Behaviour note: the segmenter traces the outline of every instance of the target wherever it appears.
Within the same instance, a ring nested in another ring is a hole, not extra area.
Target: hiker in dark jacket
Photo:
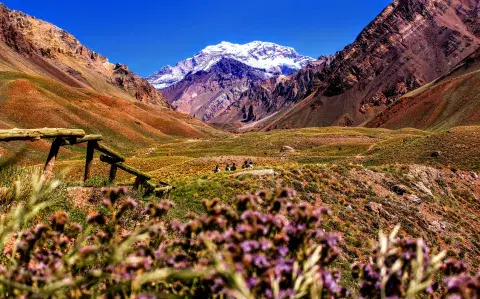
[[[243,165],[242,168],[243,169],[249,168],[248,167],[248,161],[245,160]]]
[[[236,171],[237,169],[237,167],[235,163],[234,162],[231,168],[231,171]]]
[[[228,163],[225,169],[228,173],[229,171],[230,173],[231,169],[229,165]]]
[[[217,165],[214,171],[216,173],[222,172],[221,171],[221,170],[219,166],[220,165]]]

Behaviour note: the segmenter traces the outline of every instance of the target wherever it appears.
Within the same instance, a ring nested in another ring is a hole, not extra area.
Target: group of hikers
[[[229,164],[226,165],[225,170],[227,172],[232,172],[237,170],[237,167],[235,163],[233,163],[231,167]],[[242,169],[247,169],[252,168],[254,167],[254,163],[251,161],[245,161],[242,167]],[[214,171],[216,173],[222,172],[219,165],[217,165]]]

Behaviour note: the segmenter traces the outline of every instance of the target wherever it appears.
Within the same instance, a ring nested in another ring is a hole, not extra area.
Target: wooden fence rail
[[[85,135],[84,137],[80,138],[64,138],[63,146],[72,145],[77,145],[83,143],[85,143],[91,141],[96,141],[98,142],[103,140],[103,139],[102,135]]]
[[[54,138],[58,137],[77,138],[81,138],[86,135],[85,131],[80,129],[70,129],[48,128],[42,129],[18,129],[4,130],[0,130],[0,141],[4,141],[27,140],[38,140],[44,138]]]
[[[167,192],[173,188],[165,183],[156,184],[151,182],[152,176],[139,170],[125,164],[126,158],[122,155],[114,150],[100,143],[104,138],[100,135],[86,135],[85,130],[77,129],[47,128],[41,129],[22,129],[0,130],[0,142],[19,141],[33,141],[43,139],[53,139],[51,147],[44,168],[44,173],[47,178],[53,177],[53,170],[59,150],[63,146],[77,145],[83,143],[87,143],[86,160],[84,178],[84,182],[90,178],[92,165],[94,159],[95,149],[104,154],[99,157],[101,161],[111,165],[109,179],[112,184],[115,180],[118,168],[137,177],[134,184],[136,188],[145,188],[147,192],[163,193]]]

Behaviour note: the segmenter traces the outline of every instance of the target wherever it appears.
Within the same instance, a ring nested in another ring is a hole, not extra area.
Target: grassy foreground
[[[203,199],[219,198],[222,202],[234,204],[236,196],[267,190],[271,192],[283,187],[289,187],[297,191],[303,199],[313,204],[326,206],[337,213],[338,219],[330,225],[345,234],[345,246],[353,259],[363,257],[375,239],[379,229],[392,229],[398,223],[402,223],[402,233],[407,236],[422,237],[439,250],[446,248],[451,256],[466,257],[470,264],[480,263],[480,221],[477,216],[480,211],[480,182],[474,178],[476,171],[480,171],[480,148],[474,145],[480,140],[480,127],[461,127],[442,132],[429,132],[412,129],[395,130],[333,127],[252,133],[205,139],[183,139],[157,145],[130,153],[127,163],[153,175],[156,180],[167,182],[176,187],[167,197],[175,203],[170,214],[173,218],[185,220],[189,212],[202,215],[205,211],[201,203]],[[83,161],[79,160],[61,161],[57,169],[58,173],[65,175],[67,181],[74,185],[79,184],[83,175]],[[99,180],[108,175],[108,167],[97,160],[93,169]],[[235,172],[213,173],[215,166],[220,165],[223,171],[225,165],[235,163],[239,169]],[[243,172],[241,166],[245,160],[255,162],[254,173]],[[76,190],[73,194],[77,201],[84,203],[90,194]],[[132,183],[133,178],[125,173],[119,173],[118,183]],[[264,170],[273,171],[275,175],[261,175]],[[405,190],[399,194],[393,190],[399,186]],[[294,151],[285,150],[285,146],[291,147]]]
[[[347,288],[355,296],[368,293],[364,284],[358,284],[356,271],[365,272],[367,268],[349,268],[356,263],[367,265],[372,254],[370,250],[377,242],[379,231],[392,231],[399,224],[398,238],[411,240],[423,239],[431,255],[443,254],[445,258],[463,260],[471,273],[477,272],[480,261],[480,182],[478,178],[480,149],[474,146],[480,139],[480,127],[461,127],[443,132],[428,132],[411,129],[394,131],[379,129],[349,128],[317,128],[236,135],[205,139],[182,139],[171,141],[128,153],[127,164],[153,174],[155,180],[167,182],[177,188],[163,198],[145,198],[136,192],[128,193],[126,199],[135,199],[141,207],[148,209],[146,200],[151,201],[157,209],[163,210],[166,198],[173,203],[163,220],[170,225],[200,221],[205,232],[214,236],[219,228],[206,228],[204,221],[226,221],[233,229],[245,219],[219,217],[215,204],[228,209],[239,206],[246,194],[257,194],[259,198],[277,198],[284,188],[291,190],[287,202],[292,204],[307,205],[313,210],[327,208],[332,216],[321,221],[321,230],[334,232],[339,256],[331,266],[341,270],[342,278],[334,283]],[[108,174],[108,167],[96,161],[93,169],[95,178],[89,184],[98,187],[85,189],[82,184],[84,154],[81,150],[78,154],[62,157],[56,168],[58,177],[65,177],[65,181],[53,195],[54,204],[33,222],[49,221],[47,215],[63,210],[69,213],[69,220],[88,228],[91,217],[99,214],[107,216],[115,215],[115,209],[106,204],[101,187],[106,185],[105,178]],[[118,227],[120,236],[146,221],[139,207]],[[16,176],[29,177],[23,171],[12,170],[2,176],[2,190],[11,190]],[[210,249],[208,245],[189,259],[188,265],[198,267]],[[235,172],[213,173],[215,165],[225,166],[235,162],[240,169]],[[199,290],[215,292],[206,286],[181,282],[183,287],[194,293]],[[307,240],[301,254],[304,263],[315,253]],[[129,184],[133,179],[120,171],[117,184]],[[244,160],[255,162],[253,170],[241,170]],[[171,272],[165,273],[156,278],[162,281],[169,281]],[[200,241],[189,237],[191,232],[181,230],[190,243]],[[267,204],[254,207],[263,213],[270,210]],[[259,239],[247,233],[241,237],[248,241]],[[159,289],[171,291],[171,285],[165,284]],[[257,277],[257,273],[244,274],[243,278]],[[258,285],[257,292],[272,288]],[[228,287],[242,291],[242,284]],[[313,242],[331,242],[323,237]],[[160,239],[155,239],[153,247],[160,245]],[[220,238],[215,246],[224,246]],[[339,298],[344,293],[332,291]],[[15,193],[5,191],[9,198]],[[161,267],[170,266],[163,260]],[[169,252],[178,257],[179,251]],[[122,288],[133,291],[123,283]],[[210,278],[204,278],[207,286]],[[444,279],[440,274],[435,279]]]

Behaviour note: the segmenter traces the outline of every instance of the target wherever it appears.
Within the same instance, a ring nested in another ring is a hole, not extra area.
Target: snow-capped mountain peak
[[[292,48],[283,46],[268,42],[256,41],[241,45],[223,41],[219,44],[207,47],[194,56],[178,63],[175,67],[166,66],[148,78],[149,82],[159,89],[165,88],[175,84],[184,79],[186,75],[192,72],[207,71],[223,58],[228,58],[236,60],[254,68],[265,70],[266,76],[283,75],[289,74],[301,68],[315,59],[301,55]]]

